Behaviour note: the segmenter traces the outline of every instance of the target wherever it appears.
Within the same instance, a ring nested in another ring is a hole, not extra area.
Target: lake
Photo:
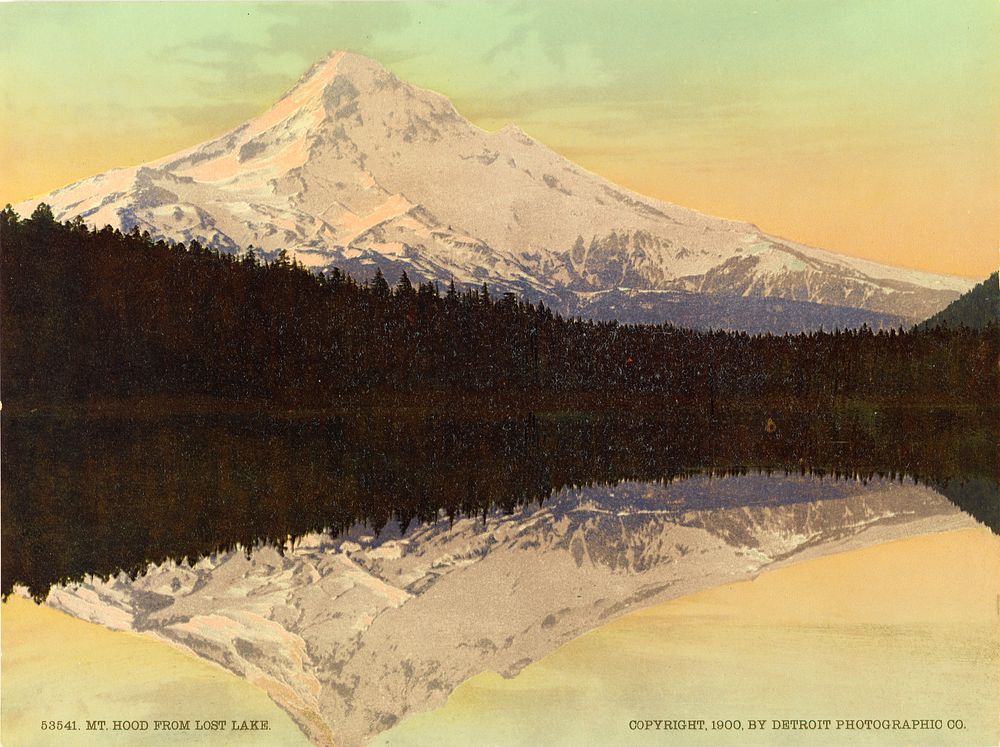
[[[938,412],[904,418],[739,416],[707,424],[688,412],[654,419],[525,415],[486,422],[462,416],[125,420],[106,418],[25,420],[4,429],[13,463],[25,478],[4,494],[4,583],[45,600],[48,607],[113,630],[137,633],[230,672],[268,695],[315,745],[419,744],[438,731],[460,745],[476,729],[486,743],[578,743],[585,733],[606,744],[658,739],[628,730],[628,721],[676,713],[683,719],[793,718],[778,695],[801,692],[801,713],[836,711],[811,708],[871,655],[873,678],[888,672],[901,689],[879,714],[906,713],[904,696],[926,680],[955,695],[988,695],[996,681],[981,673],[995,639],[996,536],[979,521],[996,521],[995,464],[974,457],[983,427]],[[714,601],[695,616],[677,617],[669,607],[712,590],[722,593],[759,576],[778,584]],[[960,700],[951,713],[984,734],[992,727]],[[727,668],[724,641],[740,642],[749,663]],[[955,616],[945,629],[919,599],[935,588],[935,609]],[[928,645],[951,669],[926,668]],[[733,699],[725,681],[761,697]],[[753,656],[775,651],[772,666]],[[907,436],[935,433],[936,442]]]

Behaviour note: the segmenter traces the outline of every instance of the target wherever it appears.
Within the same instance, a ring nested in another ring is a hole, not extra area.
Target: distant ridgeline
[[[485,406],[593,410],[610,407],[719,409],[753,407],[817,410],[835,407],[934,406],[988,408],[996,402],[999,343],[995,324],[979,329],[952,326],[874,332],[868,329],[775,336],[563,319],[541,304],[529,304],[509,294],[494,299],[486,288],[460,293],[424,283],[415,288],[405,275],[392,288],[380,274],[362,285],[337,270],[319,277],[283,256],[264,264],[250,252],[223,255],[200,246],[154,242],[136,229],[127,236],[109,227],[93,231],[79,219],[60,225],[43,204],[25,221],[8,208],[0,214],[2,246],[2,339],[4,407],[74,407],[140,400],[152,408],[194,400],[260,406],[319,409],[363,403],[416,405],[459,398]]]
[[[992,327],[996,330],[1000,320],[1000,272],[994,272],[988,278],[954,301],[941,311],[922,323],[921,327],[928,328],[943,325],[954,327],[964,326],[977,329]]]

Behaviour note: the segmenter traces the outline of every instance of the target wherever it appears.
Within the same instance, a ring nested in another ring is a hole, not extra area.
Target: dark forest
[[[326,410],[344,405],[419,406],[464,398],[485,408],[602,410],[609,407],[718,409],[762,406],[807,412],[848,407],[943,406],[984,410],[996,400],[1000,338],[995,324],[981,329],[950,326],[874,332],[866,328],[775,336],[563,319],[545,307],[510,295],[494,298],[486,287],[461,292],[427,283],[414,287],[405,274],[392,287],[380,273],[363,285],[336,270],[320,276],[281,255],[262,263],[251,250],[238,255],[220,254],[194,243],[171,245],[135,231],[126,235],[109,227],[92,231],[80,219],[60,225],[43,204],[25,221],[7,207],[0,216],[2,267],[3,400],[18,407],[80,406],[128,401],[170,409],[197,401],[243,406]]]

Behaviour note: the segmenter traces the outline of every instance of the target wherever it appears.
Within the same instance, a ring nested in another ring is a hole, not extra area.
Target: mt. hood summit
[[[412,278],[489,285],[494,292],[512,291],[568,314],[646,322],[670,321],[688,326],[790,331],[813,327],[902,324],[928,317],[972,286],[971,281],[884,266],[795,244],[765,234],[751,224],[716,218],[633,193],[580,168],[511,125],[491,134],[471,124],[441,95],[406,84],[371,59],[337,51],[311,69],[269,111],[209,142],[140,166],[109,171],[14,207],[25,215],[39,202],[47,202],[61,221],[80,215],[90,225],[145,230],[153,236],[238,252],[252,245],[266,256],[282,249],[317,272],[336,266],[361,278],[380,267],[391,280],[404,268]]]

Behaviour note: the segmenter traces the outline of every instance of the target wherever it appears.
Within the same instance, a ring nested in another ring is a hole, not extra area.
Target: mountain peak
[[[311,126],[332,120],[344,125],[348,119],[355,119],[362,127],[367,119],[381,121],[391,112],[399,119],[444,119],[464,122],[447,97],[434,91],[420,88],[403,81],[375,60],[353,52],[335,50],[310,68],[288,92],[254,122],[263,122],[265,130],[286,119],[309,120]]]
[[[622,304],[658,322],[670,317],[677,294],[709,294],[730,299],[772,297],[868,312],[871,326],[883,323],[885,314],[924,319],[972,285],[968,282],[916,274],[834,255],[765,235],[752,225],[719,219],[632,193],[578,167],[511,124],[491,134],[460,115],[445,96],[405,82],[373,59],[338,49],[316,63],[269,109],[218,137],[140,167],[109,172],[68,186],[46,197],[60,220],[79,215],[91,223],[149,230],[151,235],[233,251],[250,244],[265,252],[290,251],[307,266],[321,270],[335,266],[363,277],[377,265],[392,273],[406,268],[411,278],[457,280],[536,296],[569,312],[626,318]],[[750,303],[725,300],[693,320],[704,326],[730,324],[729,305]],[[782,312],[796,329],[801,328],[797,311]],[[34,205],[23,205],[18,212],[29,214]]]
[[[339,77],[355,78],[359,76],[367,78],[376,77],[388,77],[392,74],[377,61],[359,54],[343,50],[332,50],[326,57],[313,65],[283,98],[293,94],[300,89],[305,88],[309,90],[323,89]]]
[[[313,90],[322,89],[344,72],[339,68],[347,53],[342,51],[332,51],[326,58],[316,63],[300,78],[298,82],[289,93],[293,93],[298,90],[303,89]]]
[[[342,127],[350,120],[364,125],[360,110],[401,108],[376,100],[382,92],[406,89],[412,99],[418,90],[406,85],[376,61],[358,54],[336,49],[313,66],[268,110],[213,141],[152,164],[198,180],[219,183],[259,181],[261,174],[269,179],[278,178],[308,162],[314,137],[330,126]]]

